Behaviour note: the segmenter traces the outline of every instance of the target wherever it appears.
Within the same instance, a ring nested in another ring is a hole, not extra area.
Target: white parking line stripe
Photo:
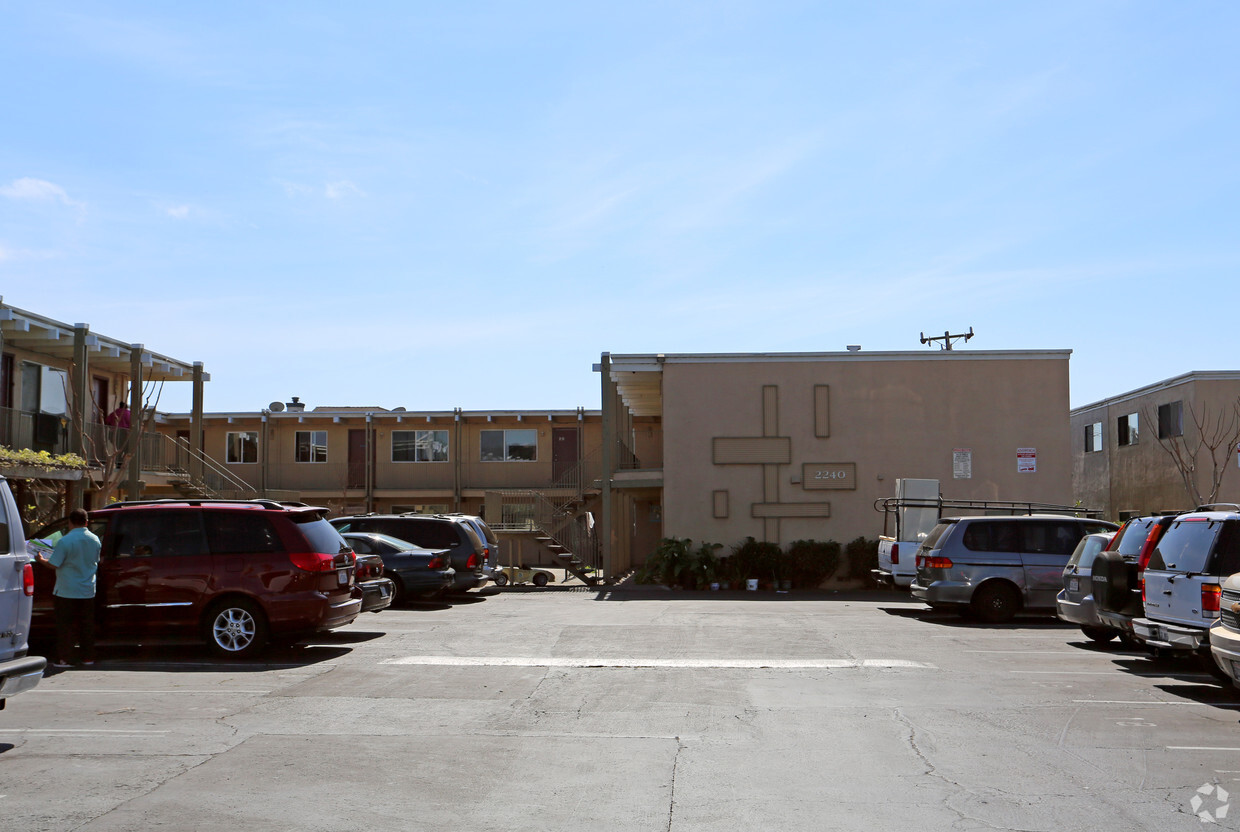
[[[1035,655],[1057,655],[1086,656],[1093,657],[1099,654],[1079,651],[1067,651],[1063,650],[1055,651],[1025,650],[966,650],[964,653],[992,654]],[[1106,655],[1116,655],[1113,653]]]
[[[271,693],[271,690],[237,690],[215,689],[181,689],[157,690],[127,689],[123,690],[113,689],[59,689],[40,687],[28,692],[36,694],[86,694],[97,695],[115,694],[128,696],[135,694],[193,694],[197,695],[210,694],[231,694],[264,695]]]
[[[1147,705],[1162,706],[1196,706],[1214,708],[1240,708],[1240,704],[1225,704],[1183,701],[1119,700],[1071,700],[1077,704],[1124,705],[1143,706]]]
[[[932,664],[903,660],[870,659],[866,660],[824,659],[664,659],[534,657],[465,657],[443,656],[410,656],[382,660],[379,664],[433,666],[518,667],[603,668],[742,669],[846,669],[861,668],[912,669],[938,669]]]
[[[1240,752],[1240,747],[1209,747],[1187,746],[1167,746],[1165,750],[1211,751],[1223,751]]]
[[[1114,675],[1118,670],[1106,671],[1046,671],[1010,670],[1009,673],[1018,674],[1057,675]],[[1158,678],[1172,677],[1177,678],[1214,678],[1208,673],[1173,673],[1142,672],[1138,673],[1127,673],[1126,675],[1139,677]]]
[[[0,733],[7,734],[11,733],[72,734],[116,734],[139,735],[159,735],[173,733],[169,730],[114,729],[90,729],[86,728],[74,729],[40,728],[23,728],[19,729],[0,729]]]

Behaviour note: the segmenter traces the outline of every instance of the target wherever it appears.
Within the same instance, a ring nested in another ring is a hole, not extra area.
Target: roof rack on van
[[[879,498],[874,503],[875,510],[884,513],[884,525],[883,534],[887,535],[889,518],[893,517],[899,510],[907,508],[922,508],[935,509],[941,519],[945,509],[962,510],[991,514],[1016,516],[1020,515],[1049,514],[1095,518],[1101,518],[1103,511],[1076,505],[1066,505],[1026,501],[963,500],[945,499],[941,496],[936,499],[928,498],[901,498],[897,497]]]
[[[266,499],[232,499],[210,498],[160,498],[147,500],[121,501],[110,503],[100,509],[107,508],[144,506],[157,505],[186,505],[191,506],[229,504],[258,505],[270,509],[277,509],[289,507],[310,507],[306,504],[290,501],[282,502]]]
[[[1196,507],[1195,511],[1208,511],[1223,510],[1240,511],[1240,504],[1232,503],[1210,503],[1208,504],[1200,505]]]

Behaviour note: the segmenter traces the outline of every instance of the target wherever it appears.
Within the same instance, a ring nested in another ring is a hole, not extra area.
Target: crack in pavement
[[[681,754],[686,747],[680,736],[676,736],[677,747],[675,756],[673,761],[670,784],[669,805],[667,828],[667,832],[671,832],[674,820],[675,802],[675,792],[677,771]]]

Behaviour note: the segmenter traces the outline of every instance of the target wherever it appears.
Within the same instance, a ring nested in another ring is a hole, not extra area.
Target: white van
[[[40,681],[46,666],[46,658],[28,655],[28,644],[34,596],[34,571],[31,557],[27,554],[20,516],[7,481],[0,476],[0,709],[4,708],[7,698],[34,688]]]

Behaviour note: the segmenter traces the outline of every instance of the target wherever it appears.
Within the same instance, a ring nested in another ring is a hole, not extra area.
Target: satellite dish
[[[269,404],[268,408],[272,412],[283,412],[285,409],[285,403],[278,401],[274,401]]]

